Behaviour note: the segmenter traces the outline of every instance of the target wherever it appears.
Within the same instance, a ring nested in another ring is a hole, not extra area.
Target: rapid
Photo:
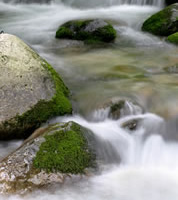
[[[144,20],[165,6],[163,0],[100,0],[96,1],[76,0],[55,0],[50,3],[44,0],[39,4],[26,4],[26,1],[6,0],[0,0],[0,30],[19,36],[49,62],[60,74],[72,93],[72,99],[74,111],[73,116],[59,117],[53,119],[48,123],[74,121],[92,131],[96,138],[97,153],[102,159],[97,173],[78,179],[68,180],[62,185],[55,185],[44,191],[36,191],[23,197],[18,195],[8,196],[0,196],[0,200],[31,200],[35,198],[39,200],[72,200],[76,199],[81,200],[172,200],[178,200],[178,156],[177,117],[178,109],[177,104],[178,94],[177,90],[178,84],[178,75],[165,71],[166,67],[171,67],[178,63],[178,48],[166,42],[163,38],[159,38],[147,33],[141,32],[141,26]],[[94,47],[84,45],[79,41],[55,40],[55,32],[60,25],[70,19],[100,18],[110,20],[117,30],[118,36],[114,43],[105,47],[98,46]],[[145,110],[143,114],[128,101],[128,112],[117,120],[111,119],[107,114],[107,110],[99,109],[102,105],[113,97],[118,97],[135,101]],[[0,142],[0,159],[21,145],[22,141],[13,141],[9,142]],[[123,124],[136,119],[136,127],[133,131]],[[120,74],[125,75],[125,79]]]

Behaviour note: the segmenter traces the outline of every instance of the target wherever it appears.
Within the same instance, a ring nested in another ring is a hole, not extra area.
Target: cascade
[[[8,3],[28,3],[26,4],[33,3],[51,3],[51,2],[55,3],[59,3],[64,2],[62,3],[70,5],[73,6],[86,8],[84,7],[96,7],[105,6],[122,5],[126,4],[133,5],[148,5],[162,7],[164,4],[164,0],[96,0],[98,1],[92,0],[89,1],[85,0],[2,0],[3,2]]]
[[[96,0],[98,1],[92,0],[89,1],[85,0],[63,0],[61,1],[65,4],[68,4],[73,6],[85,8],[86,7],[95,7],[106,6],[123,5],[127,4],[132,5],[146,5],[162,7],[164,4],[164,0]],[[55,2],[59,2],[59,0],[55,0]]]

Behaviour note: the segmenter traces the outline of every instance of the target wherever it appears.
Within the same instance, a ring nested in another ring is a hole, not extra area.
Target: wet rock
[[[149,113],[145,113],[147,114],[134,116],[129,116],[124,118],[119,122],[121,127],[126,130],[129,134],[133,134],[137,135],[142,136],[142,139],[144,139],[151,135],[157,134],[162,135],[163,135],[164,129],[165,128],[164,123],[164,119],[157,115]]]
[[[139,119],[134,119],[130,120],[122,124],[122,127],[127,129],[131,131],[135,131],[137,129],[139,121]]]
[[[94,19],[92,20],[78,20],[70,21],[60,26],[56,33],[56,38],[79,40],[84,41],[89,43],[108,42],[112,42],[116,37],[116,32],[114,28],[107,22],[103,20],[99,19]]]
[[[95,157],[92,150],[91,150],[88,142],[91,137],[87,135],[87,131],[83,128],[77,124],[73,122],[69,122],[67,123],[60,123],[52,125],[46,128],[39,129],[28,139],[14,152],[5,158],[0,164],[0,193],[6,194],[15,193],[22,194],[26,193],[35,189],[43,188],[52,184],[57,183],[62,183],[68,177],[72,177],[72,175],[82,174],[86,174],[88,168],[94,166],[94,159]]]
[[[165,0],[166,4],[166,5],[170,5],[176,3],[178,3],[178,0]]]
[[[172,34],[167,37],[167,41],[174,44],[178,45],[178,32],[175,32],[177,33]]]
[[[168,36],[177,32],[178,32],[178,3],[176,3],[169,6],[157,13],[153,15],[144,22],[142,28],[143,31],[146,31],[156,35],[163,36]]]
[[[1,76],[0,83],[0,139],[22,138],[26,137],[34,131],[43,122],[53,116],[66,114],[72,111],[71,105],[68,99],[69,91],[59,76],[52,67],[35,52],[21,40],[15,36],[7,34],[0,34],[0,72]]]
[[[111,118],[115,120],[116,120],[122,117],[130,115],[135,115],[144,113],[144,111],[142,107],[136,103],[131,101],[127,99],[115,98],[114,98],[109,101],[103,104],[103,106],[98,109],[94,112],[92,117],[96,120],[104,120],[107,118]]]

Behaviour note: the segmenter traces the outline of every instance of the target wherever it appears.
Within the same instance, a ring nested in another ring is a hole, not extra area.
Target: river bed
[[[159,38],[147,33],[141,32],[141,26],[144,20],[154,13],[160,10],[163,5],[162,1],[153,1],[152,5],[142,5],[144,1],[127,1],[133,3],[121,5],[121,1],[104,1],[105,4],[101,2],[96,5],[92,1],[86,4],[76,0],[77,1],[67,1],[66,5],[59,1],[49,4],[15,4],[12,2],[7,4],[0,1],[0,30],[9,33],[17,35],[26,42],[51,64],[61,75],[64,81],[72,93],[72,99],[74,110],[74,117],[56,118],[51,122],[66,121],[73,120],[88,128],[118,150],[117,154],[121,154],[121,162],[103,164],[98,175],[93,176],[74,181],[69,180],[62,186],[54,186],[45,191],[37,191],[24,197],[16,196],[4,196],[0,197],[3,200],[18,200],[25,199],[30,200],[36,198],[40,200],[55,200],[59,199],[70,200],[78,199],[95,200],[131,200],[173,200],[178,198],[178,193],[177,189],[178,183],[178,158],[177,154],[178,146],[174,130],[173,137],[168,141],[161,133],[157,125],[176,118],[178,110],[177,104],[178,94],[178,74],[166,69],[175,67],[178,62],[178,47],[167,43],[164,38]],[[93,18],[100,18],[109,20],[117,30],[117,39],[113,44],[107,45],[87,46],[80,42],[65,40],[55,40],[55,33],[58,27],[66,21],[80,18],[84,19]],[[153,113],[140,115],[145,119],[145,123],[135,132],[131,133],[124,129],[120,125],[120,120],[116,121],[107,119],[97,122],[91,118],[93,112],[113,97],[126,98],[138,102],[144,109],[146,113]],[[0,142],[1,158],[21,144],[22,141],[15,141],[7,143]],[[152,125],[156,128],[143,141],[143,136]],[[174,120],[173,126],[168,126],[164,133],[169,135],[174,126],[176,130],[176,120]]]

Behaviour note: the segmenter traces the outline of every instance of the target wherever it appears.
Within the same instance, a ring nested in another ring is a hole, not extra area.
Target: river
[[[71,117],[56,117],[51,122],[72,120],[91,130],[101,143],[101,153],[105,162],[101,163],[99,174],[79,180],[69,180],[62,186],[56,185],[45,191],[36,191],[24,197],[16,196],[0,196],[1,200],[31,200],[35,198],[39,200],[56,200],[60,199],[67,200],[132,200],[178,200],[178,139],[177,135],[178,74],[166,70],[168,66],[174,71],[176,63],[178,63],[178,48],[165,42],[164,38],[159,38],[149,34],[141,32],[141,26],[144,20],[164,6],[163,0],[102,0],[94,1],[78,0],[54,1],[50,4],[16,4],[15,0],[4,1],[0,0],[0,30],[19,36],[49,62],[60,74],[72,93],[72,98],[74,113]],[[55,33],[58,27],[70,19],[102,18],[111,21],[118,33],[117,39],[113,44],[102,46],[91,46],[84,45],[80,42],[65,40],[55,40]],[[138,103],[144,108],[145,114],[136,112],[117,120],[108,119],[103,112],[98,111],[99,107],[114,97],[130,99]],[[19,146],[22,141],[0,142],[1,158]],[[123,123],[136,118],[140,120],[136,130],[130,130],[122,126]]]

